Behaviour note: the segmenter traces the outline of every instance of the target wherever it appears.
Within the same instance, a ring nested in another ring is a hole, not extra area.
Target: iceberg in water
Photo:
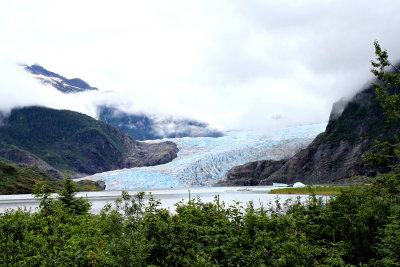
[[[159,141],[169,140],[176,143],[179,149],[178,157],[171,162],[166,164],[156,166],[117,170],[97,174],[80,179],[102,180],[105,182],[107,190],[124,190],[158,188],[168,188],[202,186],[211,186],[216,183],[219,179],[223,179],[228,171],[234,166],[244,164],[251,161],[262,160],[277,160],[290,157],[310,143],[316,135],[324,131],[326,127],[326,122],[321,124],[305,125],[283,129],[268,133],[244,131],[234,131],[226,133],[226,136],[217,138],[207,137],[192,138],[191,137],[164,139]]]
[[[306,186],[306,185],[300,182],[297,182],[293,184],[293,187],[296,188],[301,188]]]
[[[288,187],[288,184],[282,183],[273,183],[273,187],[280,187],[278,188],[283,187]]]

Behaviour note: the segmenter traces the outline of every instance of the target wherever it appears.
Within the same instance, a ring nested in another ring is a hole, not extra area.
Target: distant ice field
[[[301,149],[306,147],[317,135],[325,130],[327,123],[319,123],[321,124],[304,125],[267,132],[256,131],[235,131],[227,132],[225,136],[217,138],[207,137],[199,137],[195,138],[189,137],[164,139],[158,141],[171,141],[177,144],[179,151],[177,158],[166,164],[155,166],[116,170],[97,174],[79,179],[101,180],[105,181],[106,190],[127,190],[169,188],[180,188],[202,186],[212,186],[219,180],[225,178],[228,171],[235,166],[258,160],[278,160],[291,157]]]

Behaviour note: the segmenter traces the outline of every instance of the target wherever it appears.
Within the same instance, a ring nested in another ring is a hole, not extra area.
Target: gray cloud
[[[191,117],[221,128],[267,128],[287,125],[327,121],[333,103],[343,97],[349,97],[364,86],[371,78],[369,61],[374,57],[372,43],[377,38],[395,61],[400,58],[397,29],[400,19],[397,14],[400,4],[398,0],[366,1],[261,1],[257,0],[241,1],[136,1],[83,1],[72,0],[65,3],[53,1],[22,1],[26,9],[21,9],[21,3],[11,2],[0,8],[0,52],[9,57],[1,57],[0,104],[2,109],[33,103],[77,110],[94,116],[94,106],[100,103],[122,105],[125,111]],[[102,92],[80,95],[78,99],[65,97],[30,80],[11,66],[17,62],[38,63],[49,69],[69,78],[78,77],[99,88]]]

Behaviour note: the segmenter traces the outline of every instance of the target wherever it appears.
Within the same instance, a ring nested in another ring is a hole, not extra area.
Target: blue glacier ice
[[[324,131],[326,127],[326,123],[292,127],[269,132],[253,131],[229,131],[225,136],[217,138],[207,137],[191,138],[193,137],[164,139],[159,141],[169,140],[177,144],[179,150],[178,157],[169,163],[151,167],[144,167],[111,171],[97,174],[80,179],[105,180],[106,190],[127,190],[161,188],[169,188],[203,186],[212,186],[220,179],[224,179],[228,171],[234,166],[244,164],[251,161],[268,159],[277,160],[290,157],[310,143],[316,135]]]

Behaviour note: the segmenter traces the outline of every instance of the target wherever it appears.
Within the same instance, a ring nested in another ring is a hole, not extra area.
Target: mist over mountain
[[[282,162],[265,161],[259,162],[254,162],[232,168],[228,173],[224,185],[242,185],[247,184],[251,181],[255,184],[270,184],[274,182],[293,183],[299,181],[316,184],[325,183],[350,183],[355,176],[374,176],[379,172],[383,173],[387,171],[378,167],[368,167],[362,159],[363,154],[372,150],[375,140],[392,142],[400,135],[400,122],[389,123],[379,102],[376,97],[375,87],[371,85],[358,92],[354,97],[347,101],[343,99],[338,101],[333,105],[329,121],[325,131],[318,135],[311,144],[286,161]],[[395,92],[399,92],[400,88],[391,88]]]
[[[152,116],[144,114],[130,114],[111,106],[99,106],[99,119],[119,128],[136,140],[150,140],[167,138],[186,137],[219,137],[223,136],[223,133],[215,129],[210,128],[208,124],[194,120],[184,119],[178,119],[171,117],[166,117]]]
[[[97,118],[119,128],[136,140],[150,140],[166,138],[183,137],[222,137],[223,133],[210,127],[207,123],[197,121],[192,119],[182,118],[176,118],[172,116],[165,115],[147,114],[143,112],[137,113],[127,112],[118,107],[118,105],[96,104],[97,114]],[[26,71],[30,73],[43,84],[52,86],[61,92],[66,94],[75,93],[80,93],[88,91],[98,91],[98,89],[91,86],[83,80],[78,78],[68,79],[54,72],[50,71],[39,65],[36,64],[32,65],[22,65]]]

